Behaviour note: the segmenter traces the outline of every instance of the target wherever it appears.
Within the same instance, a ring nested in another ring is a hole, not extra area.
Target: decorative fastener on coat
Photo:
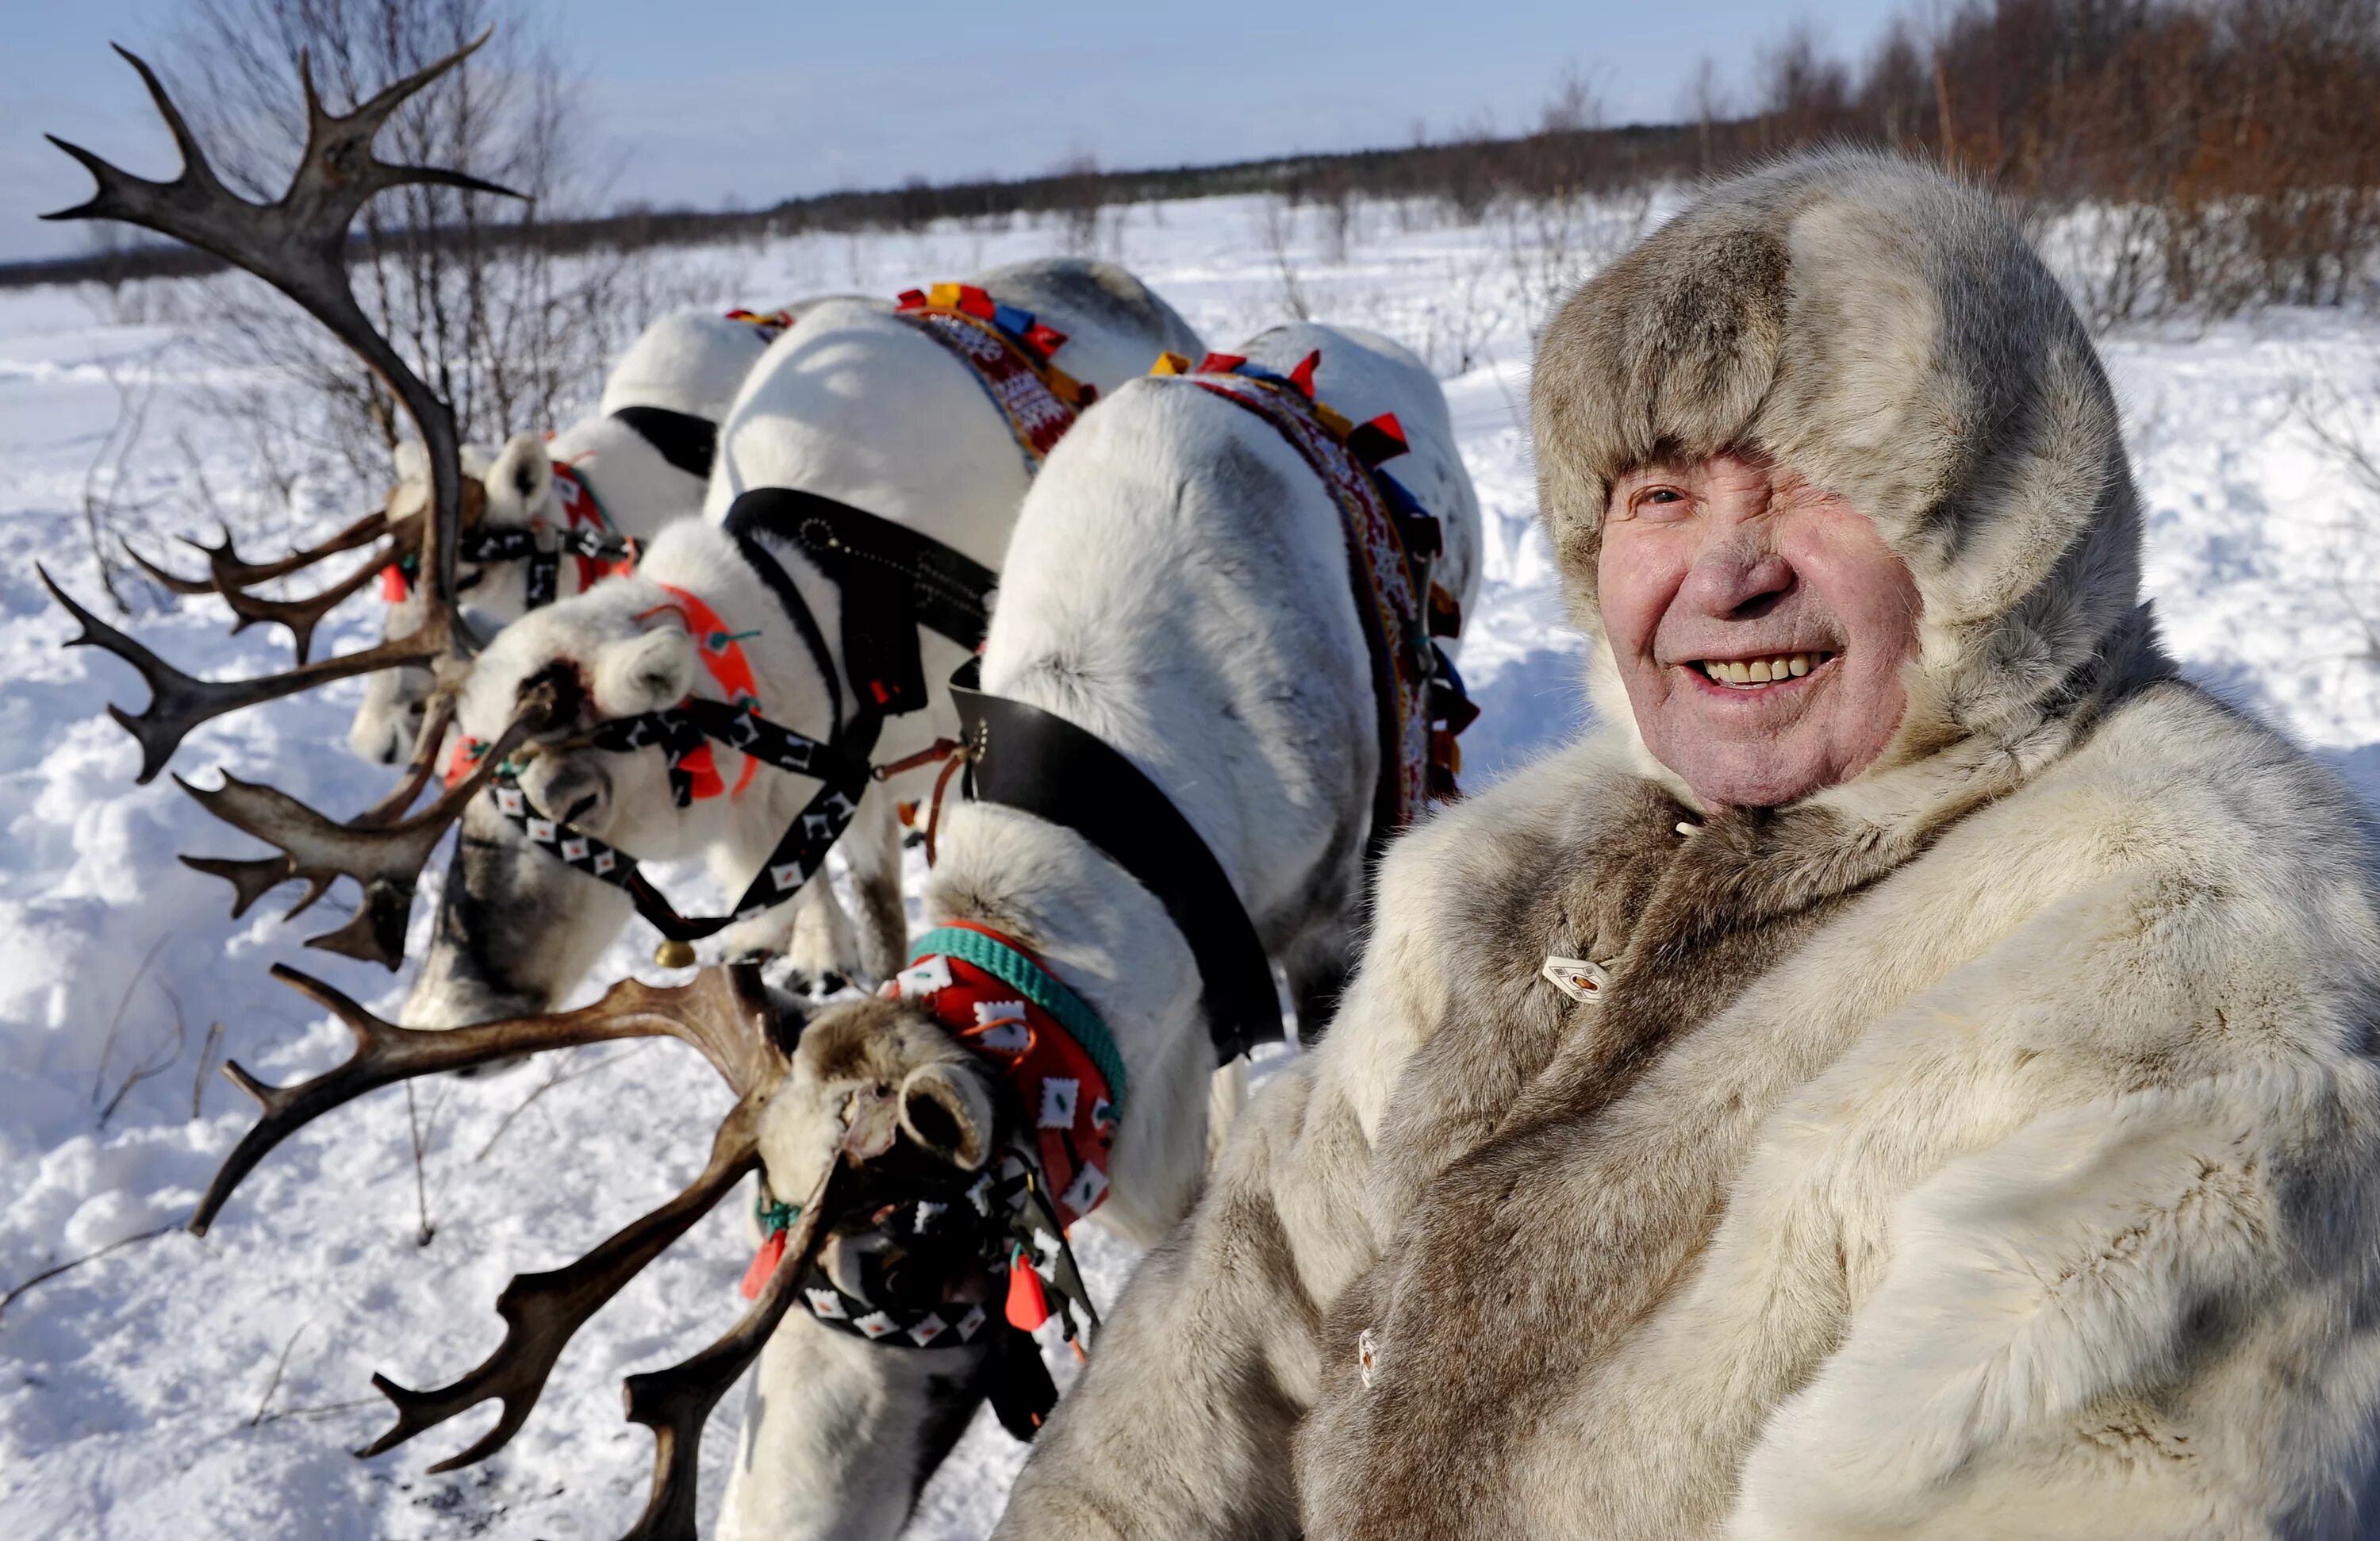
[[[1541,968],[1541,975],[1574,1001],[1589,1004],[1598,1003],[1610,983],[1609,972],[1602,965],[1587,960],[1548,955]]]

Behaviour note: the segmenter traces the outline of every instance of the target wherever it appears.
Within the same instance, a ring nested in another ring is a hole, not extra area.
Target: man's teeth
[[[1830,657],[1829,653],[1821,651],[1795,653],[1753,661],[1726,661],[1706,660],[1700,665],[1710,678],[1717,682],[1738,685],[1770,683],[1803,676]]]

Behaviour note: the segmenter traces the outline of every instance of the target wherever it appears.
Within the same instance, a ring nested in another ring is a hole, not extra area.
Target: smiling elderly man
[[[1394,847],[1361,971],[1325,1044],[1275,1077],[1236,1131],[1203,1204],[1134,1279],[1080,1384],[1040,1436],[998,1535],[1019,1541],[1099,1537],[2343,1536],[2371,1533],[2380,1384],[2380,1084],[2370,1047],[2380,947],[2360,809],[2296,749],[2176,678],[2138,594],[2141,517],[2109,390],[2084,331],[2044,267],[1989,200],[1927,169],[1846,152],[1795,160],[1718,188],[1577,294],[1546,334],[1534,386],[1544,507],[1578,622],[1591,637],[1605,729],[1429,823]]]

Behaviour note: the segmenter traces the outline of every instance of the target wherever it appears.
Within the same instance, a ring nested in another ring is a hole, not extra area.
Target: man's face
[[[1779,806],[1856,775],[1886,746],[1906,704],[1899,672],[1913,649],[1920,600],[1912,578],[1870,523],[1840,496],[1815,488],[1790,470],[1731,454],[1691,465],[1653,467],[1621,479],[1609,493],[1597,572],[1603,616],[1640,732],[1648,747],[1709,806]]]

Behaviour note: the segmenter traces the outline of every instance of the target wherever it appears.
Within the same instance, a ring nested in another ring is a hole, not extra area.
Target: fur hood
[[[1902,728],[1869,778],[1967,739],[1982,749],[2020,746],[2107,687],[2164,672],[2139,595],[2142,519],[2111,391],[2079,316],[2010,217],[1983,192],[1922,165],[1874,153],[1837,152],[1800,156],[1718,187],[1576,293],[1547,330],[1533,384],[1542,504],[1575,620],[1594,641],[1596,694],[1608,722],[1630,722],[1598,613],[1596,574],[1606,497],[1618,476],[1652,462],[1749,447],[1794,467],[1868,516],[1914,576],[1924,607]]]

